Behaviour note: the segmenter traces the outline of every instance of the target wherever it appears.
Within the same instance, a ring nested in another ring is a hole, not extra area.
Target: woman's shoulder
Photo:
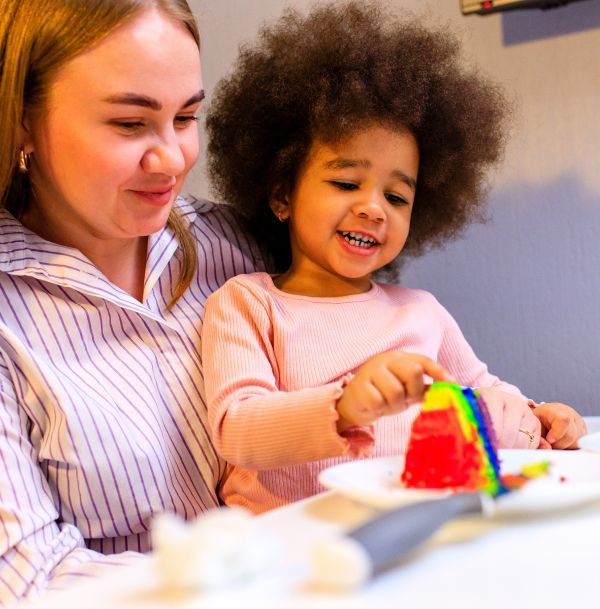
[[[175,204],[182,217],[189,225],[201,249],[208,243],[211,250],[219,248],[223,254],[236,260],[240,258],[235,266],[235,273],[248,272],[265,267],[260,250],[249,234],[244,231],[231,206],[221,203],[217,203],[191,195],[179,196]]]
[[[217,230],[231,229],[239,231],[239,223],[235,217],[235,213],[232,207],[226,204],[218,203],[189,194],[179,196],[176,200],[175,206],[183,218],[187,220],[190,224],[200,227],[209,226]]]

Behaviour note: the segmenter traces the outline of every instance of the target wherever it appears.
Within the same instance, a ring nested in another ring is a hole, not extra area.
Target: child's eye
[[[340,190],[349,191],[357,190],[358,189],[358,185],[354,183],[335,180],[330,181],[330,183]]]
[[[193,123],[198,121],[198,117],[194,115],[180,115],[175,117],[175,123],[178,128],[184,128],[188,126]]]
[[[389,202],[393,205],[403,205],[408,203],[405,198],[395,194],[391,193],[386,193],[385,196],[388,202]]]

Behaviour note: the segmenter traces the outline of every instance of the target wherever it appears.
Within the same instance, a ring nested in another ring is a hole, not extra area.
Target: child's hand
[[[540,444],[540,448],[567,449],[578,448],[578,439],[587,433],[587,427],[585,422],[581,416],[571,407],[565,404],[559,403],[543,403],[532,410],[533,414],[540,420],[542,428],[542,439]]]
[[[398,413],[412,404],[422,401],[426,386],[423,379],[424,374],[436,380],[453,382],[453,378],[444,368],[434,361],[424,356],[396,351],[389,351],[372,357],[359,368],[354,377],[345,388],[343,394],[337,403],[337,410],[339,414],[338,431],[342,431],[350,426],[370,424],[382,416]]]
[[[527,402],[523,397],[515,395],[490,387],[484,387],[477,390],[485,401],[488,407],[500,448],[510,448],[529,449],[538,448],[541,436],[541,426],[540,421],[533,413]]]

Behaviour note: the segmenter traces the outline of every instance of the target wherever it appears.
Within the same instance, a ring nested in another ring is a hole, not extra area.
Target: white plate
[[[580,448],[586,451],[594,453],[600,453],[600,432],[592,433],[581,437],[578,441]]]
[[[600,456],[583,451],[521,450],[499,450],[502,473],[518,473],[523,465],[543,461],[550,461],[549,476],[529,481],[522,489],[503,495],[496,502],[496,510],[499,515],[525,514],[559,509],[600,499]],[[440,498],[448,495],[450,491],[407,489],[402,486],[400,478],[404,465],[404,457],[389,457],[348,462],[323,470],[319,477],[320,482],[328,489],[337,491],[362,503],[380,508],[387,509],[423,500]]]

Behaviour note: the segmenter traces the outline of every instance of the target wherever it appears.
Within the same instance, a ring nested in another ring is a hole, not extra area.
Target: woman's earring
[[[276,211],[276,216],[281,223],[285,223],[287,219],[288,218],[284,217],[284,212],[280,211],[278,211],[277,213]]]
[[[30,163],[31,153],[25,153],[23,148],[19,151],[18,164],[19,172],[26,173],[30,170]]]

